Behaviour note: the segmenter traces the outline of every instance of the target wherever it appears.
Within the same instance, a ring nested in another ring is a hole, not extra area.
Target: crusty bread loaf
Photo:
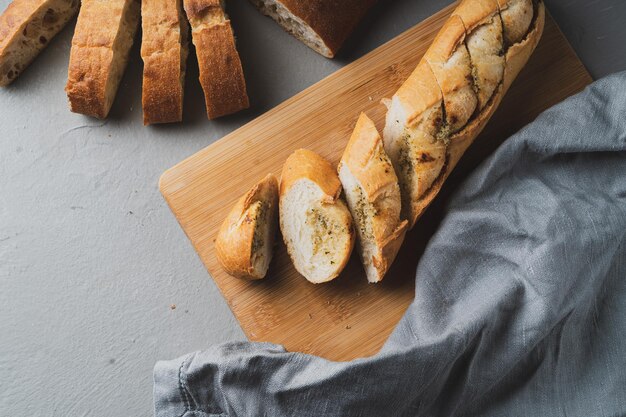
[[[80,4],[80,0],[13,0],[0,17],[0,86],[5,86],[11,83],[49,43],[52,38],[72,19],[78,10]]]
[[[66,89],[71,111],[103,119],[107,116],[115,97],[120,82],[128,61],[129,54],[139,22],[140,8],[140,0],[82,0],[82,3],[72,43]]]
[[[231,25],[220,0],[184,0],[184,7],[192,29],[192,39],[195,46],[199,69],[199,78],[204,92],[208,118],[212,119],[233,113],[249,107],[244,75],[240,59],[235,44],[235,40]]]
[[[222,224],[216,240],[216,253],[219,261],[227,273],[236,277],[248,279],[261,279],[265,277],[273,254],[273,249],[276,232],[278,212],[278,182],[274,175],[269,174],[244,195],[235,205]]]
[[[371,6],[375,4],[377,0],[345,0],[341,1],[333,0],[251,0],[262,12],[276,21],[288,32],[308,46],[325,57],[332,58]]]
[[[329,281],[337,277],[348,261],[354,245],[355,237],[350,212],[341,198],[341,183],[330,163],[317,154],[308,150],[301,149],[295,151],[286,161],[283,168],[280,185],[279,214],[281,231],[290,256],[298,272],[312,283],[320,283]]]
[[[397,178],[391,163],[384,150],[382,140],[374,124],[365,114],[361,113],[338,167],[339,176],[357,231],[360,255],[365,269],[368,281],[372,283],[381,281],[394,260],[403,241],[407,227],[407,220],[400,221],[401,207],[401,196]]]
[[[178,122],[182,120],[185,76],[188,51],[188,41],[189,27],[182,8],[182,0],[143,0],[141,5],[142,35],[141,55],[144,63],[143,72],[142,99],[144,125],[160,123]]]
[[[388,109],[383,136],[385,147],[398,175],[403,198],[402,215],[412,227],[440,189],[443,183],[464,152],[484,127],[513,81],[534,50],[542,34],[546,10],[541,0],[463,0],[447,21],[414,71],[387,104]]]

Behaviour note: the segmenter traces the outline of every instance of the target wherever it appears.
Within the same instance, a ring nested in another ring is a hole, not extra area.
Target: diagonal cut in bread
[[[277,225],[278,209],[278,182],[274,175],[269,174],[259,182],[237,202],[222,224],[215,243],[217,258],[227,273],[236,277],[254,280],[265,278],[272,258]]]
[[[103,119],[107,117],[128,61],[130,51],[140,18],[140,4],[138,0],[83,0],[72,42],[66,89],[71,111]]]
[[[184,7],[192,29],[192,39],[195,46],[199,69],[199,78],[204,92],[208,118],[212,119],[231,114],[249,107],[249,103],[244,75],[239,55],[236,48],[234,35],[230,22],[224,10],[224,4],[219,0],[184,0]]]
[[[385,148],[393,164],[398,177],[403,198],[402,215],[412,227],[439,191],[443,183],[467,148],[481,132],[515,78],[534,50],[542,34],[545,18],[545,8],[542,0],[463,0],[443,27],[414,71],[391,99],[386,102],[388,109],[383,135]]]
[[[142,36],[141,55],[144,63],[143,72],[142,95],[143,119],[144,125],[160,123],[178,122],[182,120],[186,63],[188,52],[188,45],[189,27],[182,8],[182,0],[143,0],[141,6],[142,28]]]
[[[357,231],[361,259],[365,268],[367,278],[370,283],[380,282],[393,262],[404,239],[408,223],[400,220],[401,206],[400,186],[392,165],[384,150],[382,140],[374,124],[363,112],[359,118],[338,167],[339,176]]]
[[[354,245],[355,237],[350,213],[346,205],[340,197],[342,188],[338,176],[328,161],[312,151],[300,149],[289,156],[283,167],[280,185],[279,211],[280,227],[287,249],[297,271],[312,283],[323,283],[336,278],[347,264]]]
[[[16,79],[21,73],[49,43],[52,38],[73,18],[79,9],[80,0],[13,0],[0,17],[0,86],[6,86]]]

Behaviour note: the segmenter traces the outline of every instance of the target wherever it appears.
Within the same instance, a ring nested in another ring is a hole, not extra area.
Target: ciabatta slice
[[[224,11],[224,0],[183,0],[184,8],[192,30],[192,41],[195,46],[199,69],[199,79],[204,92],[208,120],[231,114],[249,107],[249,102],[242,64],[236,47],[234,33],[228,17]]]
[[[347,263],[354,245],[355,237],[350,212],[341,198],[341,183],[330,163],[316,153],[301,149],[294,152],[286,161],[282,171],[279,206],[280,228],[289,254],[297,271],[312,283],[320,283],[330,281],[338,276]]]
[[[130,52],[140,19],[140,2],[136,0],[82,0],[81,6],[72,42],[66,89],[71,111],[103,119],[107,117],[114,99],[127,64]]]
[[[50,41],[76,14],[80,4],[80,0],[13,0],[0,17],[0,86],[6,86],[16,79],[19,75],[50,42]]]
[[[269,174],[244,195],[235,205],[222,224],[216,240],[216,253],[219,261],[227,273],[236,277],[248,279],[261,279],[266,276],[273,253],[273,249],[276,232],[278,212],[278,182],[274,175]]]
[[[393,262],[402,243],[407,229],[408,221],[400,221],[401,205],[400,187],[392,165],[383,147],[382,140],[374,124],[365,114],[361,114],[340,162],[338,172],[357,231],[360,255],[365,269],[367,278],[370,283],[380,282]]]
[[[182,0],[143,0],[141,5],[142,25],[142,33],[141,56],[143,60],[142,104],[144,125],[177,122],[181,121],[183,116],[183,106],[186,65],[188,49],[189,26],[182,7]]]

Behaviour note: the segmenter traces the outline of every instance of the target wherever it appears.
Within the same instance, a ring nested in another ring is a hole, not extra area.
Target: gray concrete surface
[[[252,109],[216,122],[207,122],[193,56],[190,60],[184,124],[143,128],[140,107],[141,63],[136,46],[109,119],[102,122],[68,112],[64,88],[73,23],[59,35],[26,72],[11,87],[0,90],[0,416],[152,416],[152,368],[156,360],[170,358],[217,343],[245,339],[240,328],[157,190],[157,180],[164,170],[413,25],[448,4],[449,0],[394,0],[380,5],[367,19],[336,60],[326,60],[294,40],[270,20],[258,14],[246,0],[232,0],[229,7],[249,85]],[[587,67],[595,78],[626,68],[626,1],[550,0],[547,5]],[[2,10],[10,0],[0,0]]]

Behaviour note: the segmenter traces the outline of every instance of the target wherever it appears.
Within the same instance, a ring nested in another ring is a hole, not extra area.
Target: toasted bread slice
[[[235,205],[222,224],[215,243],[217,258],[227,273],[235,277],[255,280],[265,278],[273,253],[273,249],[276,232],[278,212],[278,180],[270,173],[244,195]]]
[[[103,119],[107,117],[128,61],[130,51],[139,22],[140,14],[140,2],[136,0],[83,0],[72,42],[66,89],[71,111]]]
[[[344,191],[357,231],[360,255],[365,269],[367,278],[370,283],[380,282],[393,262],[404,239],[408,223],[400,220],[401,206],[400,186],[392,165],[384,150],[382,140],[374,124],[365,114],[361,114],[340,162],[338,169],[339,175]]]
[[[80,0],[13,0],[0,17],[0,86],[6,86],[16,79],[19,75],[49,43],[52,38],[73,18],[79,9]]]
[[[199,69],[199,78],[204,92],[208,118],[213,119],[236,112],[249,107],[249,103],[244,75],[239,55],[236,48],[234,35],[231,25],[220,0],[184,0],[184,7],[192,29],[192,39],[195,46]]]
[[[298,272],[312,283],[322,283],[336,278],[347,264],[355,242],[355,235],[349,210],[341,198],[341,183],[330,163],[317,154],[308,150],[301,149],[294,152],[284,164],[280,185],[279,214],[281,231],[290,256]]]
[[[182,8],[182,0],[143,0],[141,6],[142,28],[142,38],[141,55],[144,63],[143,72],[142,99],[144,125],[162,123],[178,122],[182,120],[186,63],[188,52],[188,46],[189,26]]]

